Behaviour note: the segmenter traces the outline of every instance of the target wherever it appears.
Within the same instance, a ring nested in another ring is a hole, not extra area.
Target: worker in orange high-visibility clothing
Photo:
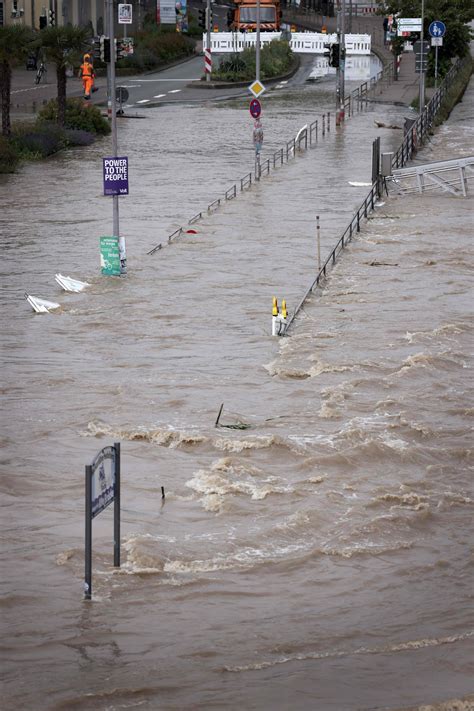
[[[83,58],[83,62],[80,67],[79,75],[82,79],[83,86],[84,90],[84,99],[89,100],[93,90],[95,74],[90,55],[86,53]]]

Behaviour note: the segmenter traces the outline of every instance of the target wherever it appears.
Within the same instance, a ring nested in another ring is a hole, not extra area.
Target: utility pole
[[[206,13],[206,32],[207,52],[210,53],[211,49],[211,0],[207,0]],[[211,82],[211,71],[206,71],[206,82]],[[210,60],[210,54],[209,57]]]
[[[260,29],[261,7],[260,0],[257,0],[256,5],[256,81],[260,83]],[[260,179],[260,155],[258,143],[255,143],[255,177],[258,182]],[[261,129],[260,123],[257,119],[255,126]]]
[[[421,69],[420,73],[419,96],[419,110],[420,116],[424,110],[425,100],[425,73],[423,69],[424,65],[424,0],[421,0],[421,31],[420,35],[421,45]]]
[[[260,19],[261,11],[260,13],[261,7],[260,0],[257,0],[256,7],[256,81],[260,81]]]
[[[337,92],[338,98],[338,105],[335,107],[339,114],[339,124],[344,121],[345,80],[345,0],[339,3],[338,12],[338,31],[339,59],[339,66],[337,72],[337,82],[338,88]]]
[[[108,112],[111,123],[112,151],[113,157],[116,158],[118,153],[117,128],[116,93],[115,63],[116,59],[115,38],[115,29],[114,4],[113,0],[106,0],[107,6],[107,15],[108,31],[110,42],[110,61],[107,66],[109,92],[108,101]],[[119,219],[119,195],[113,195],[113,236],[119,238],[119,248],[121,268],[121,273],[126,275],[126,252],[125,239],[120,236]]]

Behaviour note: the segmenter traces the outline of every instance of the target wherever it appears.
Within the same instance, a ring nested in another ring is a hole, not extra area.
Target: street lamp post
[[[115,49],[114,0],[106,0],[107,6],[107,15],[108,31],[110,42],[110,61],[108,64],[108,84],[109,88],[108,105],[108,110],[111,122],[112,154],[115,159],[118,152],[117,129],[116,94],[115,61],[116,52]],[[126,252],[125,239],[120,236],[119,217],[119,195],[113,195],[113,236],[118,237],[121,268],[121,274],[126,274]]]
[[[423,69],[424,65],[424,0],[421,0],[421,31],[420,35],[421,45],[421,65],[420,72],[419,95],[419,113],[421,114],[423,111],[425,103],[425,73]]]

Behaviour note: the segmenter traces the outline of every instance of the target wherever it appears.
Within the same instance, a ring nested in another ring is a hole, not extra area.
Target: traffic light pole
[[[337,125],[344,121],[344,117],[345,111],[344,107],[345,95],[345,0],[341,0],[343,1],[338,3],[337,30],[337,39],[339,47],[339,59],[337,71],[336,113],[336,121]]]

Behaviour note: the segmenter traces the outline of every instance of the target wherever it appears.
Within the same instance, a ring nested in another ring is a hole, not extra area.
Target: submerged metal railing
[[[287,142],[285,146],[274,152],[272,157],[265,160],[263,164],[259,166],[258,173],[250,172],[225,191],[223,198],[219,198],[210,203],[205,210],[200,211],[188,220],[188,225],[194,224],[205,216],[211,214],[227,201],[236,198],[238,194],[251,187],[253,183],[258,182],[262,177],[269,176],[272,170],[282,166],[292,158],[296,157],[297,150],[302,151],[317,145],[319,137],[319,118],[299,131],[296,137]],[[367,105],[370,93],[373,92],[377,83],[393,73],[393,63],[390,63],[374,77],[361,85],[348,96],[345,101],[345,109],[349,117],[353,114],[354,110],[361,111],[363,107]],[[321,115],[321,134],[323,138],[331,130],[331,112]],[[168,245],[179,234],[185,232],[184,228],[180,227],[165,240]],[[161,242],[146,253],[151,256],[164,246]]]
[[[342,251],[352,240],[354,233],[360,232],[360,227],[362,219],[367,218],[369,212],[374,210],[376,201],[379,196],[379,185],[374,182],[370,191],[364,200],[335,246],[330,253],[311,285],[307,290],[294,311],[288,320],[285,330],[285,335],[287,334],[293,322],[309,296],[327,277],[329,269],[336,263],[336,259]]]
[[[392,167],[403,167],[426,137],[431,127],[433,119],[440,109],[443,100],[455,75],[459,72],[465,60],[458,60],[447,74],[441,86],[434,95],[421,114],[405,135],[402,143],[392,160]],[[369,212],[374,210],[376,200],[380,197],[382,186],[381,177],[373,184],[370,191],[353,217],[343,234],[319,271],[315,279],[304,295],[288,320],[284,334],[287,333],[310,294],[326,279],[329,268],[335,264],[337,257],[352,239],[354,233],[360,232],[360,224],[362,219],[367,219]],[[362,96],[367,95],[369,87],[363,85]]]

